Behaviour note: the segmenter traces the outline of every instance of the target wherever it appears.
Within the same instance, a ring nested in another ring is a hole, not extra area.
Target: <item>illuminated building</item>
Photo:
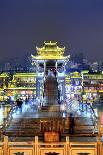
[[[79,96],[81,95],[82,89],[82,77],[80,73],[78,72],[73,72],[67,75],[66,76],[65,83],[66,87],[66,91],[67,99],[69,97],[70,98],[74,96],[74,97]]]
[[[89,71],[84,71],[82,72],[83,84],[83,90],[84,96],[83,94],[85,102],[87,100],[88,100],[92,102],[96,100],[101,96],[103,96],[103,74],[101,73],[89,73]]]
[[[35,73],[17,73],[13,75],[13,78],[10,82],[9,80],[7,91],[7,96],[12,98],[12,100],[16,100],[17,98],[21,98],[25,99],[26,97],[35,98],[36,88],[36,84],[35,75],[36,77]]]
[[[6,100],[7,98],[6,87],[7,89],[8,85],[9,75],[7,73],[4,73],[0,74],[0,101]]]
[[[42,101],[43,99],[44,90],[44,86],[45,80],[49,73],[50,72],[51,72],[56,76],[58,84],[58,88],[60,92],[60,100],[62,101],[65,97],[65,70],[66,72],[65,66],[68,60],[69,62],[69,56],[64,56],[65,47],[63,48],[58,47],[57,42],[53,42],[49,41],[51,42],[44,42],[44,43],[43,47],[40,48],[36,47],[37,52],[37,56],[31,55],[32,59],[32,64],[36,66],[36,97],[40,100]]]

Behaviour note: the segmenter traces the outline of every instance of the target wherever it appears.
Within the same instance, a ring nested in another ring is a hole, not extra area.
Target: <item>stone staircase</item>
[[[38,119],[24,118],[20,118],[22,119],[15,118],[17,119],[12,120],[9,126],[4,130],[4,134],[8,136],[28,136],[26,137],[30,136],[32,136],[30,137],[37,135],[35,134],[40,134],[40,122]]]
[[[8,136],[25,137],[33,137],[37,135],[39,136],[43,136],[43,133],[46,131],[54,131],[61,132],[61,135],[64,136],[69,135],[69,117],[65,118],[47,118],[32,118],[22,117],[20,118],[16,118],[12,120],[8,127],[4,129],[3,133]],[[74,126],[74,134],[84,134],[84,135],[88,134],[92,134],[93,132],[94,126],[91,118],[79,116],[74,118],[75,125]]]
[[[90,118],[86,117],[76,117],[75,120],[74,133],[77,134],[92,134],[94,130],[94,124],[91,118],[89,117]]]

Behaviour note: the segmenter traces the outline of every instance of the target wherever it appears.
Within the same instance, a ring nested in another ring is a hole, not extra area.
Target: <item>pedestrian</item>
[[[16,106],[19,107],[19,99],[17,99],[16,102]]]
[[[74,117],[72,113],[70,113],[69,122],[69,132],[70,134],[74,134],[74,125],[75,125],[74,121]]]
[[[17,99],[16,104],[19,109],[20,109],[20,114],[22,111],[22,105],[23,103],[21,99]]]
[[[26,97],[25,102],[26,106],[28,103],[28,98]]]
[[[20,113],[22,113],[22,106],[23,102],[21,98],[19,101],[19,103]]]

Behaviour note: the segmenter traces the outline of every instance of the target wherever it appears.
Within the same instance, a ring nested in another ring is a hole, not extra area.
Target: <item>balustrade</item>
[[[0,142],[0,155],[15,155],[13,154],[20,155],[47,155],[45,154],[53,155],[57,154],[62,155],[78,155],[76,154],[84,155],[88,155],[86,154],[93,155],[97,155],[97,151],[98,151],[98,155],[102,155],[103,153],[103,143],[101,142],[98,148],[98,143],[96,142],[71,142],[69,141],[69,137],[66,137],[66,141],[64,142],[42,142],[38,140],[38,136],[35,136],[35,140],[34,141],[16,142],[11,142],[9,141],[7,136],[4,137],[4,142]],[[99,148],[99,150],[97,149]]]

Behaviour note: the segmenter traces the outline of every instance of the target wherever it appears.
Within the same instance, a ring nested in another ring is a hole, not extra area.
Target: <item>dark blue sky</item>
[[[26,53],[30,54],[34,54],[35,50],[35,46],[41,46],[44,41],[47,40],[57,41],[60,46],[66,46],[66,54],[72,53],[70,54],[76,53],[83,52],[85,56],[90,60],[103,60],[103,0],[0,0],[0,61],[6,58],[22,56],[26,54]]]

